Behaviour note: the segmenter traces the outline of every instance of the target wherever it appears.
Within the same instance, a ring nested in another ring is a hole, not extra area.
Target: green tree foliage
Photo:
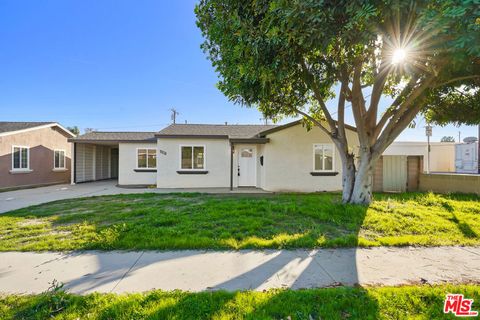
[[[80,130],[79,130],[78,126],[70,126],[72,127],[67,127],[67,129],[75,135],[78,136],[80,134]]]
[[[455,140],[453,136],[446,136],[442,137],[440,142],[455,142]]]
[[[480,124],[480,92],[478,92],[478,83],[473,86],[469,85],[471,92],[469,92],[466,85],[459,88],[453,87],[445,88],[444,91],[435,96],[431,97],[430,104],[425,111],[425,115],[428,121],[443,126],[452,123],[458,126],[463,125],[475,125]]]
[[[278,119],[288,116],[303,116],[307,126],[317,126],[330,136],[336,145],[342,160],[344,195],[344,202],[367,203],[371,200],[371,173],[376,161],[387,147],[412,121],[418,113],[436,109],[455,109],[461,102],[467,113],[474,108],[473,103],[478,100],[480,81],[480,0],[391,1],[248,0],[201,0],[196,9],[197,23],[205,39],[202,48],[207,54],[220,78],[218,87],[231,101],[250,107],[256,107],[269,118]],[[347,145],[344,121],[346,103],[351,105],[360,147],[355,156]],[[379,102],[382,95],[392,96],[393,102],[384,112],[379,110]],[[335,97],[338,102],[333,113],[327,107],[327,101]]]

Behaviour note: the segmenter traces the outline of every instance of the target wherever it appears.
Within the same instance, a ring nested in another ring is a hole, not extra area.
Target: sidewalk
[[[343,285],[398,285],[423,282],[433,283],[454,282],[480,282],[480,247],[391,248],[381,248],[368,249],[277,250],[255,251],[251,250],[233,251],[187,251],[103,252],[95,251],[68,253],[32,253],[10,252],[0,253],[0,293],[39,293],[46,290],[52,280],[62,281],[70,292],[84,294],[96,291],[101,292],[137,292],[155,289],[171,290],[176,289],[193,291],[216,290],[262,290],[272,288],[290,288],[294,289]]]

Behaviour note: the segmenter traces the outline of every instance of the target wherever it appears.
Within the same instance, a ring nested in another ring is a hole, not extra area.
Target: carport
[[[111,179],[118,179],[119,171],[119,148],[122,143],[128,143],[144,141],[155,141],[153,132],[103,132],[93,131],[68,140],[72,143],[72,176],[71,178],[72,184]]]
[[[72,181],[75,183],[112,179],[118,179],[118,144],[92,143],[74,143],[74,169]]]

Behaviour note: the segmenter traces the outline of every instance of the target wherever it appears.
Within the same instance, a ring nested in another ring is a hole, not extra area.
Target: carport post
[[[70,167],[71,173],[71,185],[75,185],[76,181],[76,143],[74,142],[72,143],[71,158],[71,169]]]
[[[234,146],[232,142],[230,142],[230,191],[233,191],[233,160],[234,150]]]

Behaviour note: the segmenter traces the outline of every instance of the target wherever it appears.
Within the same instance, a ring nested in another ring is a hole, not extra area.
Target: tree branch
[[[304,74],[304,79],[305,81],[309,86],[312,90],[317,101],[318,101],[323,112],[327,122],[329,125],[332,131],[332,133],[336,131],[336,127],[335,122],[327,108],[322,96],[319,88],[316,82],[314,77],[309,70],[304,60],[302,59],[301,61],[302,71]]]
[[[295,111],[299,114],[303,115],[303,116],[311,121],[326,133],[328,136],[333,138],[333,134],[326,128],[325,128],[321,122],[314,118],[310,115],[296,108],[295,107]]]
[[[337,116],[339,135],[341,137],[346,138],[345,125],[345,103],[346,99],[345,92],[345,87],[348,85],[343,81],[342,81],[339,95],[339,99],[338,103],[337,112],[338,118]]]
[[[355,65],[353,74],[352,85],[352,99],[358,101],[358,105],[360,113],[360,114],[363,118],[366,114],[365,101],[363,94],[361,83],[361,71],[363,63],[359,60],[355,62]]]
[[[398,110],[391,120],[393,122],[394,122],[399,119],[399,118],[403,113],[404,111],[408,109],[411,104],[427,89],[431,86],[434,81],[436,77],[433,75],[424,80],[424,82],[419,85],[415,88],[413,90],[406,98],[400,106]]]
[[[367,112],[367,119],[366,121],[370,131],[375,132],[375,128],[377,120],[378,108],[379,102],[386,82],[390,71],[390,64],[382,61],[380,68],[380,72],[376,76],[372,90],[369,108]],[[375,138],[375,134],[372,134],[373,138]]]
[[[360,79],[361,75],[361,68],[362,64],[361,61],[357,61],[355,64],[353,76],[352,87],[351,94],[352,92],[352,101],[351,99],[352,110],[357,128],[357,132],[359,140],[361,147],[368,147],[369,141],[367,131],[366,129],[364,116],[366,111],[365,108],[365,103],[361,87]]]
[[[384,152],[384,151],[401,133],[413,120],[418,113],[422,107],[422,103],[421,102],[425,99],[425,95],[419,98],[420,101],[414,106],[405,112],[402,116],[398,121],[396,125],[387,137],[382,142],[380,138],[373,148],[373,152],[377,155],[379,155]]]
[[[439,87],[455,82],[463,80],[474,79],[480,79],[480,75],[474,75],[472,76],[468,76],[458,77],[442,83],[440,84],[435,85],[435,87]]]
[[[422,107],[423,105],[417,101],[416,101],[420,97],[424,98],[424,92],[429,88],[430,88],[436,77],[432,75],[425,80],[421,85],[417,86],[395,112],[388,124],[372,148],[374,152],[382,152],[405,128],[413,119]],[[418,103],[412,106],[415,101]]]
[[[373,136],[375,139],[379,136],[388,120],[391,117],[395,114],[396,109],[401,102],[404,98],[412,89],[418,80],[418,76],[415,76],[411,78],[409,82],[402,91],[397,97],[391,105],[389,109],[383,114],[374,131]]]

